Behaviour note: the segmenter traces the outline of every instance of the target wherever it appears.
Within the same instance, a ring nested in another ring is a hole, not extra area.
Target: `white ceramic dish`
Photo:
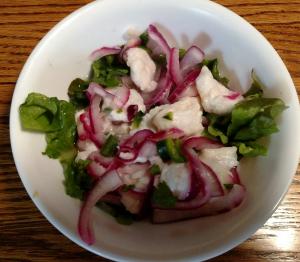
[[[143,1],[139,0],[107,0],[93,2],[70,15],[52,29],[33,51],[22,71],[13,96],[10,119],[11,144],[16,165],[24,185],[35,204],[49,221],[61,232],[76,243],[92,252],[111,259],[126,261],[197,261],[211,258],[229,250],[251,236],[258,228],[262,226],[276,209],[290,185],[298,163],[300,146],[299,105],[295,89],[289,73],[277,53],[262,35],[240,17],[221,6],[206,0],[188,0],[184,1],[160,0]],[[99,210],[94,210],[94,223],[97,241],[93,246],[88,246],[81,241],[77,233],[77,224],[80,202],[67,196],[64,192],[62,170],[58,161],[51,160],[41,154],[45,146],[44,135],[27,132],[21,130],[18,112],[19,105],[23,102],[28,93],[34,91],[67,100],[67,87],[73,78],[87,76],[90,63],[88,56],[93,49],[105,45],[113,45],[123,42],[122,36],[129,26],[134,26],[142,31],[153,21],[164,32],[171,44],[186,47],[193,43],[202,47],[208,56],[220,58],[223,71],[230,79],[233,87],[244,90],[248,87],[250,82],[249,75],[253,67],[267,87],[266,95],[282,98],[289,107],[280,118],[280,132],[270,138],[269,156],[243,161],[241,165],[242,180],[247,187],[248,193],[247,201],[239,208],[229,213],[218,216],[164,225],[153,225],[147,222],[137,223],[131,226],[123,226],[118,224],[110,217]]]

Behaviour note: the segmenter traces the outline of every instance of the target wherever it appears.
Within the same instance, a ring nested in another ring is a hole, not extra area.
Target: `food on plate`
[[[227,212],[241,204],[246,194],[246,188],[241,182],[238,172],[239,160],[243,157],[254,157],[267,154],[267,148],[259,139],[279,131],[275,119],[285,108],[284,102],[278,98],[263,98],[263,85],[252,71],[252,85],[245,94],[229,88],[229,80],[220,73],[217,59],[207,60],[203,51],[194,45],[186,50],[168,46],[168,42],[154,25],[149,25],[146,31],[138,37],[130,38],[125,45],[99,48],[90,55],[93,61],[89,78],[84,80],[79,78],[72,81],[68,90],[69,102],[37,93],[30,93],[19,109],[22,127],[27,130],[45,133],[47,145],[44,154],[61,162],[63,169],[65,190],[68,195],[83,201],[79,217],[78,228],[81,237],[87,244],[93,244],[95,240],[92,228],[92,209],[97,206],[109,213],[121,224],[130,224],[134,221],[150,216],[153,223],[164,223]]]

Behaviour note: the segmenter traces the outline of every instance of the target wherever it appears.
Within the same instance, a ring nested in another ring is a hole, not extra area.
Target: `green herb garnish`
[[[163,116],[163,118],[171,121],[172,119],[173,121],[173,112],[168,112],[167,114]]]
[[[117,152],[118,148],[118,139],[117,137],[113,135],[109,135],[109,137],[107,138],[100,151],[102,155],[106,157],[110,157],[114,156]]]
[[[177,201],[176,197],[173,195],[170,189],[167,184],[163,181],[164,182],[159,183],[157,187],[154,191],[152,196],[152,200],[155,205],[166,208],[171,208],[175,206]]]
[[[149,171],[151,175],[155,176],[161,173],[161,169],[160,168],[157,164],[153,164],[150,168]]]
[[[135,128],[139,128],[140,124],[142,121],[145,114],[141,111],[139,111],[134,117],[132,121],[132,128],[137,129]]]

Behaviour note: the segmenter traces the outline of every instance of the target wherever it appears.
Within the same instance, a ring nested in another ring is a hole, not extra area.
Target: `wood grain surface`
[[[59,21],[72,12],[90,1],[82,0],[0,0],[0,261],[107,261],[90,253],[76,245],[61,234],[42,216],[28,196],[20,180],[12,157],[9,139],[9,114],[11,99],[19,73],[30,53],[41,38]],[[299,167],[289,191],[281,205],[268,222],[249,239],[237,247],[212,261],[300,261],[300,173]],[[217,0],[217,2],[229,8],[243,17],[257,28],[272,44],[278,52],[287,66],[299,93],[300,93],[300,0]]]

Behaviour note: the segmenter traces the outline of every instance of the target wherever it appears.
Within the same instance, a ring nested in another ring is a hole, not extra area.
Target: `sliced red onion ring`
[[[90,176],[97,179],[101,177],[101,176],[105,174],[106,170],[106,168],[100,164],[94,161],[93,161],[89,163],[87,167],[87,171]]]
[[[106,90],[100,85],[92,82],[93,83],[90,83],[86,93],[89,99],[91,100],[95,95],[99,95],[101,97],[106,99],[110,99],[113,100],[115,96]]]
[[[111,171],[105,175],[100,179],[98,181],[93,188],[89,193],[81,208],[80,213],[78,225],[78,231],[80,236],[83,241],[89,245],[93,244],[95,241],[95,239],[92,227],[92,215],[91,217],[92,210],[96,203],[104,196],[108,193],[113,191],[119,188],[123,184],[117,172],[115,171]]]
[[[145,141],[141,147],[140,148],[137,158],[136,157],[135,162],[143,163],[147,162],[150,158],[155,156],[156,154],[157,156],[157,151],[156,144],[151,141]]]
[[[194,83],[197,77],[199,76],[201,69],[197,68],[188,73],[182,83],[175,88],[170,95],[168,99],[171,103],[174,103],[187,88]]]
[[[129,98],[130,94],[130,89],[124,86],[120,86],[114,90],[114,96],[115,96],[113,101],[117,107],[122,108],[127,102]]]
[[[105,157],[100,154],[100,152],[96,151],[94,152],[92,152],[88,157],[89,160],[94,161],[98,163],[102,166],[106,168],[111,165],[114,159],[111,157]]]
[[[151,49],[153,55],[156,55],[165,54],[167,58],[168,59],[170,52],[170,48],[166,40],[154,25],[150,24],[147,31],[149,39],[148,40],[147,47]]]
[[[135,47],[139,46],[141,45],[141,41],[140,38],[132,38],[127,41],[127,42],[123,47],[120,53],[120,59],[126,62],[127,58],[127,54],[126,54],[129,49]]]
[[[237,172],[237,167],[233,167],[230,171],[231,171],[231,175],[232,181],[233,184],[237,184],[241,185],[241,183],[238,171]]]
[[[121,52],[121,48],[116,46],[117,47],[103,47],[96,50],[91,53],[90,57],[93,61],[101,58],[105,56],[119,54]]]
[[[148,137],[152,135],[153,133],[151,130],[145,129],[137,132],[133,135],[124,141],[120,146],[119,152],[118,152],[117,156],[119,160],[124,162],[126,163],[134,161],[138,156],[140,149]]]
[[[86,132],[86,136],[88,136],[88,137],[98,148],[101,147],[102,143],[101,139],[99,140],[97,136],[94,134],[89,115],[89,112],[84,112],[86,113],[82,113],[79,118],[80,122],[82,123],[84,128]],[[101,135],[102,137],[102,134],[98,135],[100,136]]]
[[[171,129],[160,131],[156,133],[154,133],[147,139],[154,142],[159,142],[157,141],[163,140],[167,138],[172,138],[174,139],[183,137],[185,135],[183,131],[181,129],[175,128],[171,128]]]
[[[199,47],[195,46],[191,46],[187,51],[184,56],[180,62],[180,68],[182,75],[186,75],[189,71],[193,69],[199,64],[203,61],[205,55],[204,53]]]
[[[175,84],[178,85],[183,81],[182,73],[181,72],[179,62],[179,49],[177,48],[172,48],[170,52],[169,63],[169,71],[172,79]]]
[[[234,100],[240,97],[242,95],[238,92],[232,91],[233,92],[229,95],[223,96],[226,98],[231,99],[229,100]]]
[[[200,150],[207,148],[219,148],[223,146],[222,144],[216,142],[205,137],[192,137],[185,140],[182,146],[183,152],[188,159],[190,165],[195,175],[194,177],[193,186],[199,187],[191,192],[197,192],[198,190],[198,195],[193,199],[190,205],[185,205],[188,203],[184,203],[182,205],[194,209],[195,205],[200,206],[207,202],[211,196],[223,195],[224,193],[222,186],[218,178],[211,168],[206,165],[199,159],[198,154],[193,149]],[[191,196],[188,198],[192,198]]]
[[[134,116],[138,113],[138,105],[134,104],[135,105],[129,105],[127,109],[127,118],[129,122],[133,120]]]
[[[89,135],[93,137],[93,140],[96,139],[98,145],[102,145],[104,137],[103,126],[103,120],[104,122],[103,116],[104,118],[103,114],[100,113],[100,105],[102,100],[100,96],[96,95],[92,98],[89,108],[89,114],[90,124],[92,132],[92,133]]]
[[[144,102],[148,109],[149,108],[155,104],[159,104],[166,99],[167,99],[168,96],[172,86],[172,82],[168,72],[163,72],[161,77],[159,81],[155,90],[148,94],[144,96]]]
[[[239,206],[243,201],[245,197],[246,192],[244,187],[236,184],[233,187],[227,195],[216,197],[211,198],[206,204],[198,208],[194,209],[185,210],[159,209],[157,208],[153,210],[153,214],[152,219],[153,223],[165,223],[178,221],[188,219],[199,217],[215,215],[229,211]]]

